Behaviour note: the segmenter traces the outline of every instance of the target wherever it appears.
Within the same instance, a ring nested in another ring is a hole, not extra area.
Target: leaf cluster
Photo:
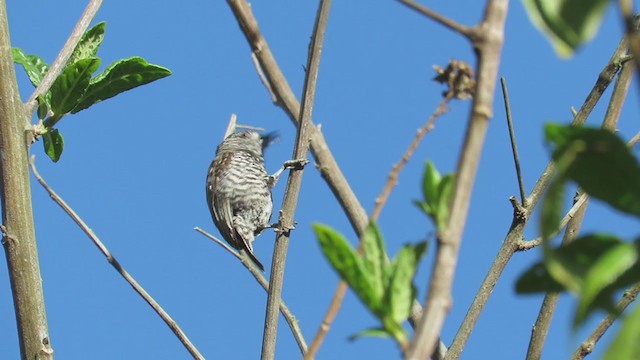
[[[550,237],[560,227],[567,182],[574,182],[592,197],[601,200],[617,210],[640,218],[640,165],[636,157],[619,137],[607,130],[592,128],[581,128],[548,123],[545,130],[546,137],[553,149],[552,156],[557,165],[557,171],[542,204],[540,226],[543,239],[544,259],[534,265],[521,276],[516,285],[516,290],[521,293],[556,292],[569,291],[578,297],[573,323],[575,327],[580,326],[597,308],[615,312],[614,296],[632,285],[640,283],[640,237],[630,242],[611,234],[595,233],[583,235],[565,246],[553,247],[550,242]],[[637,324],[640,313],[640,305],[634,310],[625,321],[619,334],[606,356],[611,359],[628,358],[640,358],[640,348],[636,346],[626,346],[625,339],[640,339],[640,328]]]
[[[67,114],[74,114],[86,109],[97,103],[139,86],[152,82],[170,75],[171,71],[164,67],[148,63],[145,59],[137,56],[118,60],[109,65],[101,72],[94,76],[100,65],[101,60],[96,54],[104,38],[106,23],[100,22],[83,34],[61,74],[56,78],[48,92],[38,97],[38,117],[41,123],[36,128],[36,136],[42,136],[45,152],[55,163],[59,160],[64,147],[64,140],[61,133],[55,127],[60,120]],[[13,48],[13,58],[15,63],[22,66],[34,87],[38,86],[49,69],[49,65],[38,55],[27,54],[19,48]]]
[[[358,297],[364,304],[381,322],[381,327],[366,330],[353,336],[352,339],[362,336],[386,336],[394,338],[403,350],[408,346],[408,336],[401,324],[409,317],[412,303],[416,295],[416,289],[413,282],[419,261],[426,251],[426,242],[404,245],[393,260],[389,261],[385,247],[383,237],[377,225],[373,222],[368,225],[362,236],[362,256],[352,247],[342,234],[323,224],[314,224],[313,228],[323,253],[334,269],[346,283],[350,286]]]

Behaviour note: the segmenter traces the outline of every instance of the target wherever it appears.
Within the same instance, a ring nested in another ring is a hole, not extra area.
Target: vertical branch
[[[280,301],[290,231],[293,227],[293,221],[302,179],[303,171],[290,171],[285,192],[282,209],[280,215],[272,265],[267,303],[265,326],[261,358],[265,360],[275,359],[275,349]],[[317,14],[310,46],[300,114],[293,159],[300,160],[306,159],[309,148],[309,141],[312,128],[311,119],[315,98],[316,86],[325,31],[328,18],[331,0],[321,0]]]
[[[50,343],[35,234],[32,209],[31,194],[24,126],[28,121],[27,113],[20,100],[11,50],[10,37],[5,0],[0,0],[0,155],[1,190],[2,208],[3,240],[11,285],[17,324],[22,359],[53,359],[53,352]]]
[[[504,35],[504,28],[509,0],[488,0],[483,20],[476,28],[473,44],[478,54],[477,86],[469,119],[465,139],[456,172],[456,181],[447,226],[440,237],[422,318],[419,323],[407,355],[408,359],[425,359],[432,353],[451,304],[451,289],[460,245],[468,211],[471,195],[489,121],[492,116],[493,101]]]

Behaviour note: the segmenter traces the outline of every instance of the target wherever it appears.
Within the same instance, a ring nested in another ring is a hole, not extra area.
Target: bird
[[[262,134],[255,131],[240,131],[231,134],[218,145],[215,156],[208,170],[206,181],[206,192],[207,204],[214,222],[226,242],[237,250],[244,250],[259,269],[264,272],[264,266],[254,253],[252,244],[257,236],[265,229],[272,227],[269,223],[273,212],[272,189],[283,169],[279,170],[276,174],[269,176],[266,170],[264,158],[264,149],[278,137],[274,133]]]

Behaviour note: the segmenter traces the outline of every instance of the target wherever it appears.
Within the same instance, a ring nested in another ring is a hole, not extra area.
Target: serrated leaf
[[[586,318],[589,314],[589,310],[593,308],[592,304],[604,289],[612,284],[628,270],[636,264],[638,259],[638,254],[634,245],[624,242],[620,240],[619,244],[613,246],[599,256],[590,268],[585,277],[578,305],[574,319],[574,327],[580,325]]]
[[[373,337],[388,338],[393,336],[388,332],[388,331],[383,328],[370,328],[372,329],[367,329],[359,332],[350,336],[349,336],[348,340],[350,341],[354,341],[360,338],[365,337]]]
[[[397,323],[400,324],[407,319],[410,314],[412,303],[415,297],[416,290],[413,284],[413,280],[420,260],[425,253],[427,242],[421,242],[414,245],[406,245],[402,247],[393,262],[393,268],[385,296],[385,310],[388,311],[387,315]]]
[[[428,203],[433,202],[437,202],[438,196],[438,188],[441,181],[441,176],[440,174],[431,161],[427,161],[425,167],[422,183],[422,187],[424,199],[424,201]]]
[[[358,256],[355,250],[340,233],[325,225],[319,224],[313,224],[312,227],[320,245],[322,251],[325,256],[334,269],[339,275],[354,291],[360,299],[374,314],[378,314],[380,310],[382,300],[375,290],[371,276],[367,271],[363,259]]]
[[[58,118],[74,109],[87,90],[92,74],[98,69],[101,60],[97,58],[82,59],[74,63],[67,66],[54,82],[51,88],[51,109],[56,117]]]
[[[376,223],[372,220],[366,228],[362,236],[363,258],[365,267],[369,274],[372,281],[373,288],[376,293],[375,297],[382,298],[385,289],[383,269],[387,261],[386,251],[382,235]]]
[[[552,181],[542,201],[540,220],[540,224],[541,234],[543,238],[543,245],[547,246],[548,242],[547,240],[559,229],[562,217],[565,194],[565,183],[562,178],[556,177]]]
[[[574,181],[579,185],[590,195],[606,202],[618,210],[640,216],[640,165],[638,160],[626,145],[619,137],[607,130],[585,127],[581,128],[552,124],[548,124],[545,129],[547,139],[554,145],[553,158],[557,161],[568,159],[565,166],[561,167],[564,176]]]
[[[85,32],[79,41],[69,59],[68,64],[72,64],[78,61],[78,60],[95,57],[100,46],[103,40],[106,26],[106,22],[101,22]]]
[[[49,68],[49,66],[43,59],[36,55],[30,55],[26,54],[19,48],[12,48],[13,61],[18,64],[22,66],[34,87],[37,87],[47,72]]]
[[[43,143],[45,152],[50,158],[53,162],[57,162],[60,158],[63,151],[64,145],[64,140],[61,133],[56,129],[51,129],[43,135]]]
[[[632,312],[622,320],[622,326],[604,356],[604,360],[635,359],[640,359],[640,306],[636,304]]]
[[[438,187],[438,195],[436,213],[436,225],[438,232],[443,232],[446,228],[449,217],[450,212],[451,200],[452,199],[455,182],[455,178],[454,174],[447,174],[442,178]]]
[[[165,77],[171,75],[171,71],[164,67],[158,65],[150,64],[144,59],[140,57],[134,57],[114,62],[92,80],[90,85],[77,107],[71,113],[76,113],[89,107],[94,104],[117,95],[121,93]]]
[[[525,8],[530,19],[539,29],[545,33],[556,51],[560,56],[565,57],[571,56],[577,47],[593,38],[598,29],[605,11],[608,0],[523,0]]]

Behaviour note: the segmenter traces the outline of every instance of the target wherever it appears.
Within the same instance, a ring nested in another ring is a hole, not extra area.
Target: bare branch
[[[617,319],[632,302],[635,301],[640,291],[640,285],[637,285],[625,291],[622,297],[616,305],[615,313],[607,315],[598,325],[588,337],[573,354],[571,360],[577,360],[582,359],[592,352],[594,350],[597,343],[604,334]]]
[[[294,226],[294,216],[302,180],[303,170],[290,171],[280,214],[270,277],[270,285],[268,294],[264,334],[263,338],[261,360],[271,360],[275,358],[275,352],[278,317],[278,312],[283,281],[285,264],[290,233]],[[311,119],[315,98],[316,86],[326,26],[327,24],[331,0],[321,0],[318,9],[309,51],[304,86],[301,111],[299,115],[299,123],[293,155],[294,160],[306,160],[309,149],[309,142],[310,134],[313,129]]]
[[[35,177],[40,184],[49,194],[53,201],[62,208],[98,248],[106,258],[109,263],[133,288],[154,310],[174,333],[189,352],[195,359],[205,359],[191,342],[179,326],[146,290],[125,270],[93,231],[75,212],[45,181],[38,172],[35,165],[35,156],[32,156],[30,160],[31,169]]]
[[[451,289],[463,232],[466,221],[471,195],[489,121],[493,113],[493,101],[504,34],[504,28],[509,0],[489,0],[485,9],[484,18],[476,28],[472,41],[478,55],[477,85],[464,143],[457,166],[455,185],[447,226],[441,233],[434,263],[423,313],[406,358],[414,360],[424,359],[432,354],[445,319],[451,305]],[[449,349],[446,359],[451,351]]]
[[[269,284],[264,275],[247,256],[245,251],[244,256],[241,255],[232,248],[225,242],[210,234],[198,227],[193,229],[217,243],[239,260],[244,267],[250,272],[265,291],[269,290]],[[307,350],[307,345],[297,320],[285,303],[283,299],[280,302],[280,311],[284,317],[288,324],[302,354],[305,354]]]
[[[458,23],[412,0],[397,0],[401,3],[423,15],[442,25],[447,28],[456,32],[472,40],[474,33],[473,29]]]
[[[423,127],[419,129],[415,137],[398,162],[394,164],[387,178],[387,181],[381,193],[375,200],[375,206],[371,216],[372,220],[377,220],[392,190],[396,185],[400,173],[415,151],[426,134],[433,129],[436,120],[443,114],[447,112],[447,105],[451,98],[450,96],[446,96],[439,104],[436,110],[429,118]]]
[[[26,103],[28,115],[34,112],[37,106],[36,98],[40,95],[47,93],[55,80],[62,72],[74,50],[79,41],[88,28],[92,20],[102,4],[102,0],[90,0],[79,20],[60,52],[44,77],[38,86],[32,94]]]

